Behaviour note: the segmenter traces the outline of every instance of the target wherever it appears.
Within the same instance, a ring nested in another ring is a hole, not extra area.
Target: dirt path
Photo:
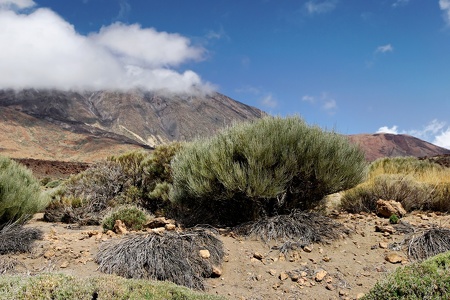
[[[405,253],[388,248],[403,241],[405,234],[398,232],[391,233],[375,232],[375,226],[388,226],[388,220],[365,214],[338,214],[334,219],[351,229],[352,233],[330,243],[313,245],[291,252],[288,256],[280,255],[279,251],[259,241],[241,239],[233,235],[221,236],[226,252],[225,261],[222,265],[222,277],[207,280],[208,292],[223,295],[231,299],[356,299],[371,288],[376,281],[403,264],[409,264]],[[114,238],[103,233],[100,226],[79,227],[57,223],[47,223],[41,220],[43,214],[37,214],[26,226],[40,228],[44,233],[44,239],[36,242],[33,253],[8,256],[17,259],[23,264],[15,271],[33,274],[50,271],[80,276],[90,276],[98,274],[97,265],[93,260],[100,244],[104,241]],[[416,226],[427,227],[433,224],[449,227],[450,217],[445,215],[414,213],[402,219]],[[403,257],[403,261],[395,264],[385,261],[385,256],[391,252]]]

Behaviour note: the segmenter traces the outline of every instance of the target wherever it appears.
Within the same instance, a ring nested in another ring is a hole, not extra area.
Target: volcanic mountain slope
[[[401,134],[388,134],[381,133],[377,134],[365,134],[349,135],[348,137],[350,141],[359,145],[364,150],[367,161],[372,161],[382,157],[411,156],[420,157],[450,154],[450,150],[435,145],[412,136]]]
[[[0,90],[0,129],[2,130],[0,144],[0,153],[14,157],[44,158],[58,160],[77,160],[92,161],[107,153],[116,154],[124,149],[151,148],[156,145],[176,140],[190,140],[198,136],[211,135],[219,129],[236,121],[252,120],[266,115],[261,110],[245,105],[218,93],[206,94],[176,94],[145,92],[138,90],[127,92],[100,91],[94,92],[84,92],[28,89],[19,91],[7,90]]]

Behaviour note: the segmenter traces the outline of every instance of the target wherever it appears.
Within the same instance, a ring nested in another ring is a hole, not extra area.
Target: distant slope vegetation
[[[151,148],[159,144],[177,140],[190,140],[198,136],[211,135],[219,129],[236,121],[252,120],[266,115],[263,111],[236,101],[219,93],[205,94],[175,94],[148,92],[137,90],[126,92],[116,92],[108,91],[86,92],[26,89],[21,91],[7,90],[0,90],[0,127],[2,134],[0,145],[0,153],[14,157],[29,157],[43,159],[96,161],[101,154],[123,152],[123,148]]]
[[[379,158],[384,157],[409,156],[421,157],[428,156],[435,156],[439,155],[450,154],[450,150],[435,145],[412,136],[401,134],[388,134],[381,133],[377,134],[364,134],[350,135],[348,136],[350,141],[357,144],[362,148],[366,155],[366,159],[369,161],[373,161]]]

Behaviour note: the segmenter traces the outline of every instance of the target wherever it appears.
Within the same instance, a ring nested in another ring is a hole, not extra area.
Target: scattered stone
[[[331,284],[327,284],[326,287],[326,289],[331,291],[335,290],[335,287]]]
[[[67,268],[69,266],[69,262],[68,261],[64,261],[60,266],[60,268]]]
[[[115,233],[120,234],[126,234],[128,231],[124,223],[120,220],[116,220],[115,222],[114,229]]]
[[[289,275],[285,272],[281,272],[279,276],[279,278],[282,282],[283,281],[289,278]]]
[[[290,274],[290,277],[293,282],[298,282],[300,278],[299,274],[295,273],[291,273],[293,274]]]
[[[285,261],[286,259],[285,255],[282,253],[280,253],[279,255],[279,259],[278,257],[279,261]]]
[[[262,260],[263,259],[263,255],[261,253],[257,252],[256,251],[253,255],[253,257],[259,260]]]
[[[388,218],[393,215],[395,214],[399,217],[406,215],[406,210],[402,207],[401,203],[393,200],[386,201],[388,200],[379,199],[376,204],[377,204],[377,206],[376,210],[378,215],[384,217]]]
[[[313,246],[311,245],[309,246],[305,246],[304,245],[303,250],[308,253],[312,252]]]
[[[385,260],[389,262],[394,264],[399,263],[401,263],[404,259],[404,258],[396,253],[392,252],[390,253],[389,253],[385,256]]]
[[[154,233],[158,235],[162,235],[165,231],[166,230],[165,227],[158,227],[160,228],[155,228],[151,229],[151,232]]]
[[[222,275],[222,271],[219,267],[213,266],[211,276],[213,278],[217,278],[221,276]]]
[[[376,225],[375,227],[375,231],[378,232],[386,233],[391,234],[395,233],[395,228],[392,226],[388,225],[386,226]]]
[[[366,295],[363,293],[359,293],[356,295],[356,299],[358,300],[361,299]]]
[[[176,229],[176,225],[174,224],[167,224],[164,226],[165,230],[170,231],[174,231]]]
[[[295,262],[301,259],[301,255],[297,252],[299,251],[294,251],[290,256],[289,261],[291,262]]]
[[[164,227],[168,224],[172,224],[175,225],[176,223],[175,221],[171,219],[167,219],[164,217],[156,217],[148,222],[145,226],[145,227],[153,229],[155,228]]]
[[[46,251],[43,256],[45,257],[43,258],[49,259],[55,256],[55,251],[51,249],[50,249]]]
[[[387,249],[388,247],[388,243],[384,242],[379,242],[379,247],[383,249]]]
[[[106,233],[107,236],[111,237],[115,236],[115,232],[111,230],[108,230]]]
[[[277,271],[273,269],[271,269],[267,272],[271,275],[274,276],[277,274]]]
[[[325,277],[328,274],[326,270],[321,269],[317,271],[315,275],[315,279],[317,282],[321,282]]]
[[[322,260],[325,262],[330,262],[331,260],[331,258],[327,256],[324,256]]]
[[[199,254],[201,258],[202,257],[204,259],[208,259],[210,258],[210,254],[209,250],[205,249],[201,249],[203,250],[199,250]]]
[[[343,296],[348,296],[348,292],[344,290],[339,290],[339,296],[345,297]]]

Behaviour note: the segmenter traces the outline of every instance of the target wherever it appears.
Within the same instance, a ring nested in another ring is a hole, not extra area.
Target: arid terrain
[[[335,211],[330,216],[336,221],[344,225],[350,230],[350,234],[333,241],[321,244],[313,244],[305,248],[292,251],[286,256],[273,247],[278,243],[266,244],[260,241],[242,238],[229,231],[222,231],[220,238],[223,241],[226,255],[222,268],[222,276],[207,280],[207,292],[222,295],[230,299],[356,299],[366,292],[380,279],[396,268],[410,263],[405,252],[398,248],[408,235],[404,233],[405,226],[400,225],[391,233],[376,232],[375,226],[389,226],[388,221],[371,214],[357,214],[339,213]],[[20,263],[15,272],[33,274],[50,271],[80,276],[93,276],[100,274],[93,259],[103,241],[120,238],[117,234],[105,234],[100,226],[90,226],[82,227],[58,223],[48,223],[42,220],[43,214],[36,214],[27,226],[41,229],[44,233],[44,240],[37,241],[32,252],[28,254],[12,255],[8,257],[17,259]],[[450,227],[450,216],[432,213],[412,213],[401,220],[412,225],[419,231],[424,228],[435,225]],[[386,261],[386,256],[393,253],[399,256],[397,264]]]

